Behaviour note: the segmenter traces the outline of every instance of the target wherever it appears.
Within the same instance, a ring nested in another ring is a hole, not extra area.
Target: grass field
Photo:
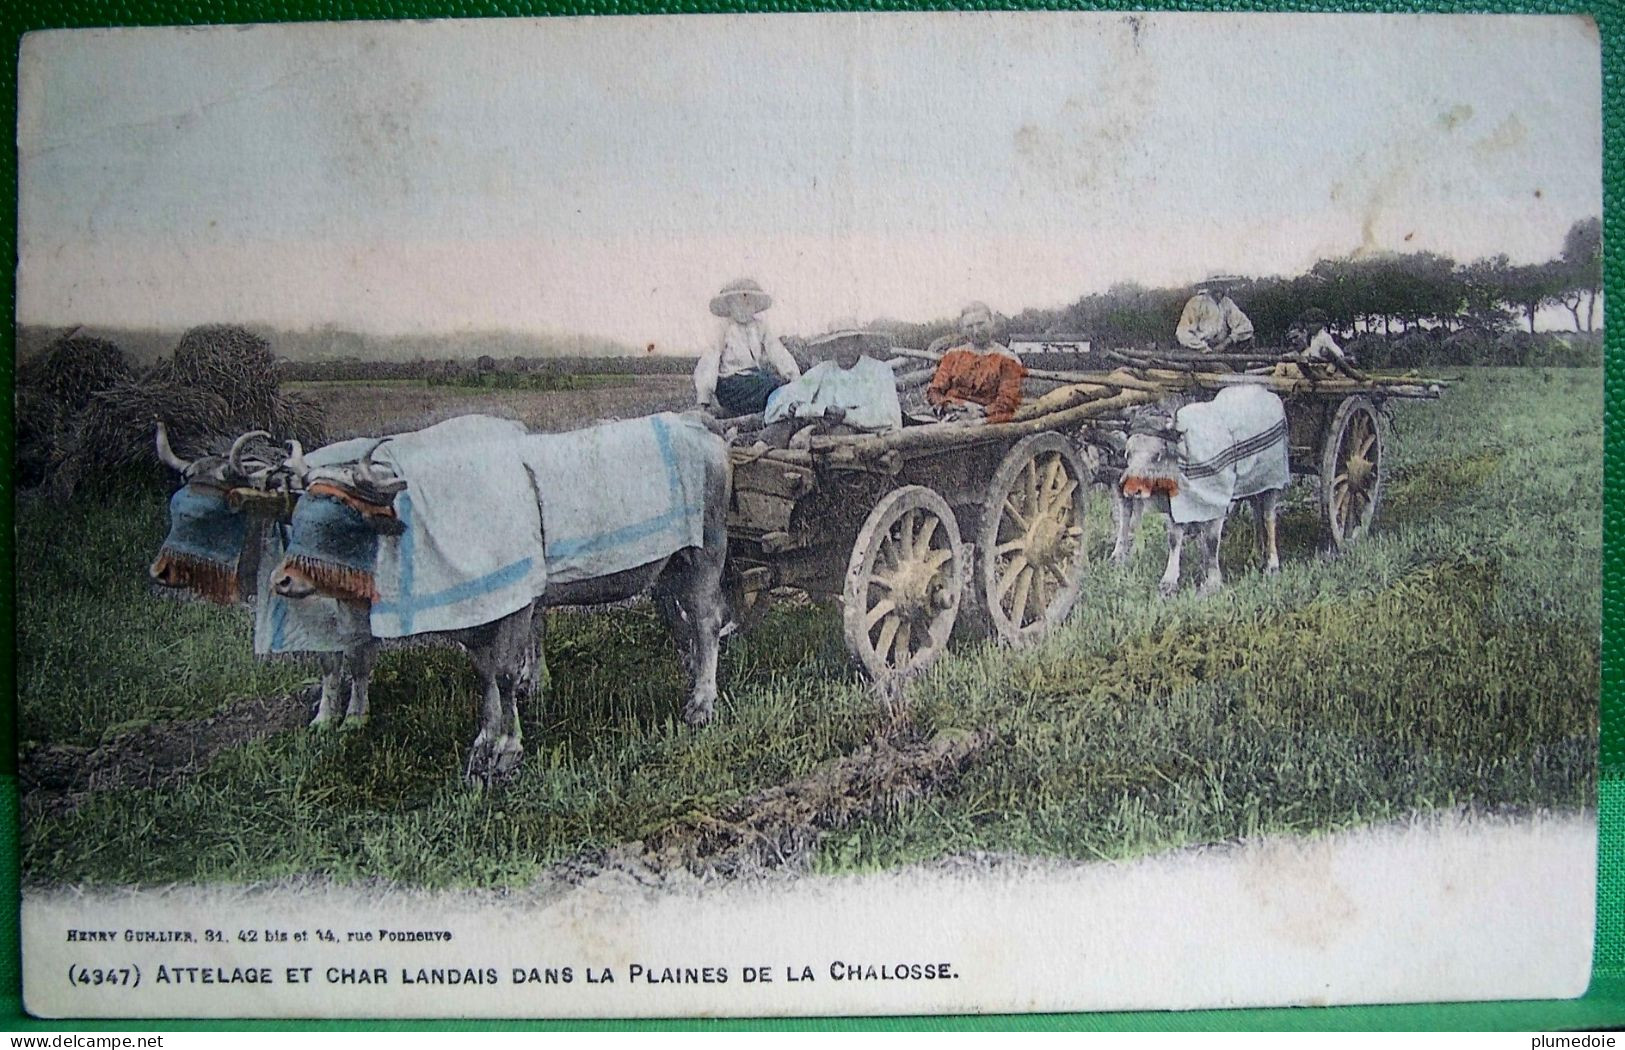
[[[1436,404],[1401,408],[1390,432],[1391,475],[1375,533],[1335,561],[1317,557],[1308,505],[1297,498],[1282,526],[1282,574],[1269,580],[1252,569],[1250,526],[1238,514],[1223,549],[1228,589],[1211,599],[1152,597],[1164,552],[1157,524],[1148,524],[1132,566],[1093,568],[1074,618],[1040,647],[1020,652],[964,644],[907,691],[920,733],[991,730],[996,740],[963,775],[928,796],[825,834],[811,857],[815,872],[866,870],[977,852],[1110,859],[1275,831],[1308,833],[1435,810],[1520,811],[1593,805],[1599,693],[1602,421],[1601,370],[1478,370]],[[866,686],[848,667],[835,612],[801,605],[775,609],[755,632],[725,649],[717,723],[698,732],[680,725],[681,671],[648,606],[552,615],[548,651],[553,690],[527,726],[528,761],[510,788],[483,794],[461,786],[461,762],[475,730],[474,679],[465,656],[440,648],[389,652],[375,677],[373,724],[358,733],[283,732],[227,749],[178,784],[87,792],[75,808],[49,813],[25,797],[21,863],[28,883],[240,882],[311,875],[435,885],[520,885],[558,862],[720,809],[862,746],[886,721]],[[19,729],[24,745],[96,745],[140,725],[222,712],[237,699],[295,689],[312,674],[294,663],[256,663],[248,651],[248,614],[153,597],[143,573],[165,530],[161,493],[56,508],[18,507]],[[457,391],[389,389],[369,401],[345,384],[332,405],[344,431],[469,410]],[[519,417],[544,425],[572,409],[567,399],[632,395],[621,387],[524,396]],[[581,418],[611,413],[577,403]]]

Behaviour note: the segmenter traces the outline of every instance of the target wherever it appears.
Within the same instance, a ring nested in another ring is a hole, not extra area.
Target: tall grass
[[[1600,649],[1601,379],[1597,370],[1550,372],[1477,371],[1438,404],[1401,408],[1390,433],[1391,476],[1376,532],[1336,560],[1317,556],[1308,500],[1296,496],[1283,527],[1283,572],[1267,579],[1252,568],[1251,526],[1238,514],[1222,549],[1228,588],[1211,599],[1152,597],[1165,549],[1152,522],[1129,569],[1093,568],[1076,616],[1042,645],[1022,652],[964,644],[908,690],[921,729],[994,727],[999,742],[979,765],[938,794],[827,835],[813,860],[819,872],[871,869],[977,851],[1072,858],[1118,857],[1275,830],[1309,832],[1436,809],[1514,810],[1591,805],[1595,784]],[[429,885],[517,885],[578,852],[640,836],[676,817],[715,810],[857,747],[883,720],[866,686],[849,668],[832,611],[784,607],[724,653],[717,723],[697,732],[681,726],[682,672],[651,610],[638,607],[552,616],[548,650],[553,689],[527,722],[527,763],[511,788],[482,795],[461,786],[461,762],[475,731],[474,680],[464,655],[425,647],[386,654],[374,683],[375,721],[361,733],[285,733],[229,750],[180,786],[99,792],[72,814],[28,819],[22,840],[24,875],[33,882],[242,881],[313,874]],[[122,722],[204,715],[236,696],[287,688],[306,672],[249,657],[246,618],[149,597],[140,575],[162,532],[162,502],[150,496],[106,506],[71,506],[65,528],[42,507],[19,510],[21,726],[26,739],[88,743]]]

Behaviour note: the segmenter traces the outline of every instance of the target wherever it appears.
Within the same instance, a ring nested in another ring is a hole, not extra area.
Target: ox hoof
[[[1159,598],[1170,599],[1178,592],[1178,583],[1164,581],[1159,584],[1158,591]]]
[[[1266,565],[1263,571],[1266,576],[1277,576],[1280,572],[1280,564],[1272,563]]]
[[[335,719],[330,716],[318,715],[309,723],[309,728],[313,731],[320,733],[327,733],[332,732],[335,728],[337,723]]]
[[[341,729],[345,732],[359,730],[365,728],[370,720],[370,716],[365,714],[359,715],[347,716],[342,724]]]
[[[702,705],[691,701],[685,708],[683,714],[683,720],[690,727],[700,727],[709,723],[714,718],[713,704],[707,703]]]
[[[523,748],[519,741],[510,736],[496,741],[477,744],[471,752],[468,766],[465,772],[465,779],[470,786],[488,788],[500,787],[512,780],[521,765],[523,757]]]
[[[1199,599],[1206,599],[1219,592],[1222,588],[1221,584],[1209,582],[1205,582],[1197,587],[1196,594]]]

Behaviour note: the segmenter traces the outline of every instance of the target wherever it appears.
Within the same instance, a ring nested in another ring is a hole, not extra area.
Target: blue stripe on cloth
[[[270,640],[269,649],[271,653],[279,653],[283,651],[287,643],[286,637],[287,605],[286,599],[274,594],[271,597],[271,609],[272,635]]]
[[[601,535],[557,540],[546,539],[545,546],[547,558],[562,560],[595,553],[654,535],[678,522],[686,515],[687,509],[682,500],[681,485],[670,432],[665,421],[657,417],[649,417],[667,476],[670,506],[664,513]]]
[[[397,498],[397,512],[404,529],[401,538],[401,593],[398,601],[380,601],[374,604],[374,613],[399,616],[402,635],[411,635],[415,613],[473,599],[508,586],[526,577],[532,565],[532,558],[526,557],[492,572],[430,594],[419,596],[412,593],[415,548],[414,531],[411,526],[412,504],[408,494],[403,492]]]

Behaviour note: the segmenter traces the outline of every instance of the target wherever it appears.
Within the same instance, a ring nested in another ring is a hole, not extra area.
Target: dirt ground
[[[566,863],[559,877],[574,883],[610,870],[655,882],[677,872],[733,877],[802,868],[824,832],[932,793],[983,757],[995,740],[992,730],[941,732],[927,739],[904,724],[893,724],[852,753],[829,760],[806,775],[752,794],[716,813],[692,812],[672,821],[646,837]],[[19,770],[26,810],[43,816],[69,814],[97,791],[173,784],[199,773],[220,751],[277,733],[303,730],[311,710],[310,697],[291,694],[243,699],[211,718],[151,723],[92,748],[64,745],[35,746],[21,754]]]
[[[153,723],[128,732],[93,749],[63,744],[37,746],[20,754],[19,775],[26,807],[49,815],[71,812],[92,792],[131,787],[150,787],[176,782],[201,770],[221,751],[269,735],[304,726],[311,715],[311,704],[305,696],[287,694],[244,699],[217,715],[204,719]]]
[[[614,384],[583,389],[552,391],[507,390],[428,386],[415,383],[312,382],[287,385],[318,400],[327,411],[332,438],[386,434],[418,429],[459,415],[479,413],[516,419],[537,431],[562,431],[603,419],[625,418],[662,411],[682,410],[694,406],[693,383],[687,375],[652,375],[648,376],[617,376]]]

